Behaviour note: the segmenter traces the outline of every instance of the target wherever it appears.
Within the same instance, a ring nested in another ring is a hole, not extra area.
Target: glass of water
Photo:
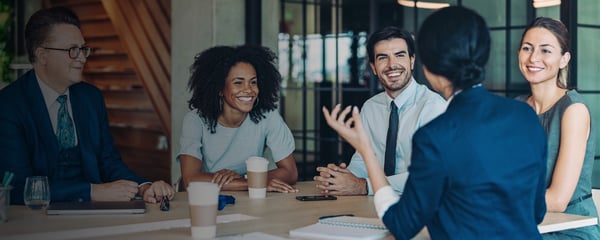
[[[50,191],[49,184],[47,176],[31,176],[26,178],[26,181],[24,191],[24,201],[27,206],[31,209],[36,210],[41,209],[45,209],[49,205],[50,201]]]

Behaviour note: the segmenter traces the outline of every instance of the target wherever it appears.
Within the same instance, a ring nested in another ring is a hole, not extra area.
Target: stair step
[[[106,71],[129,72],[134,71],[134,67],[129,59],[126,54],[119,55],[115,54],[98,55],[94,54],[93,57],[88,58],[86,65],[86,69],[84,71],[90,70],[96,72],[100,71],[104,72]],[[117,65],[119,67],[113,67]]]
[[[135,74],[133,67],[129,66],[104,66],[102,67],[91,68],[87,67],[84,70],[84,74],[101,74],[105,75],[110,74]]]
[[[129,90],[109,90],[103,91],[104,96],[106,100],[107,107],[112,108],[120,108],[134,110],[136,109],[153,111],[153,107],[149,99],[143,89],[133,89]]]
[[[115,144],[131,148],[148,150],[157,151],[168,152],[168,145],[165,141],[166,136],[160,131],[153,129],[127,128],[117,127],[112,127],[111,130],[114,141]]]
[[[150,111],[135,109],[113,108],[109,108],[107,109],[109,121],[117,126],[127,126],[139,128],[157,129],[161,129],[161,124],[159,120],[154,111]]]
[[[170,183],[171,176],[170,153],[159,151],[139,150],[121,146],[119,146],[119,151],[123,160],[135,173],[152,181],[163,180],[168,183]]]

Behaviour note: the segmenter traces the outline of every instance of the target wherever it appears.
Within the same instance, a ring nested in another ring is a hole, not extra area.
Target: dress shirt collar
[[[56,102],[58,96],[62,95],[64,95],[59,93],[54,90],[43,81],[41,80],[37,74],[35,75],[36,79],[40,87],[46,106],[49,107]],[[68,96],[67,98],[70,102],[69,90],[68,87],[66,91],[64,94]]]
[[[389,102],[393,101],[395,103],[399,110],[406,106],[408,106],[412,105],[416,101],[417,83],[415,79],[411,77],[405,89],[394,99],[392,99],[387,93],[386,95],[388,98]],[[388,107],[389,109],[389,105],[388,103]]]

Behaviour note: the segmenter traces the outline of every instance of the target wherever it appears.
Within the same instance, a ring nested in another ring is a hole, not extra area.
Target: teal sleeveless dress
[[[552,175],[557,160],[561,134],[561,122],[563,114],[570,105],[577,103],[583,103],[587,107],[582,96],[575,90],[569,90],[552,108],[545,112],[538,115],[539,118],[547,134],[548,139],[547,162],[546,187],[549,187],[552,181]],[[594,126],[592,122],[589,137],[586,144],[586,150],[583,165],[577,186],[565,213],[598,217],[597,211],[591,195],[592,183],[592,173],[594,161]],[[543,239],[600,239],[600,225],[586,227],[551,233],[543,234]],[[528,96],[519,96],[519,100],[526,101]]]

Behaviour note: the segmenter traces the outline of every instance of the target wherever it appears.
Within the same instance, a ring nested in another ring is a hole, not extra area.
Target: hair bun
[[[484,68],[473,61],[470,61],[465,64],[459,67],[457,74],[455,83],[459,89],[467,89],[473,86],[482,82],[484,78],[485,72]]]

